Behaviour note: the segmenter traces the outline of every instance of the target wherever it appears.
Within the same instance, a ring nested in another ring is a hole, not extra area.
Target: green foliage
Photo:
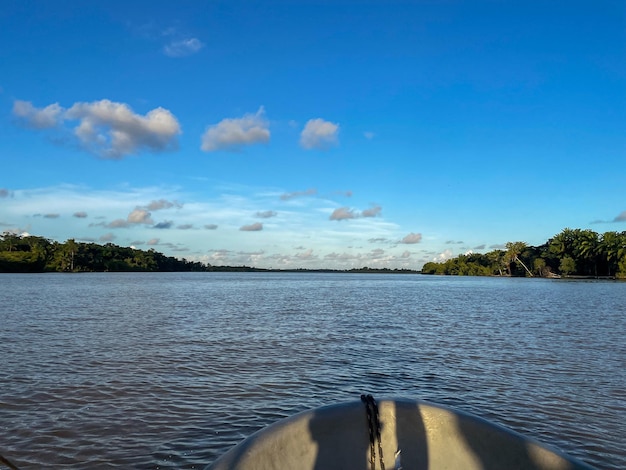
[[[111,244],[100,245],[93,243],[81,243],[71,239],[63,243],[52,242],[42,237],[28,236],[22,237],[8,232],[0,235],[0,272],[35,272],[52,271],[59,272],[122,271],[207,271],[213,269],[211,265],[168,257],[152,249],[144,251],[128,247],[122,247]]]
[[[591,230],[586,230],[565,228],[562,232],[556,235],[543,245],[537,247],[529,246],[523,242],[510,242],[506,244],[506,250],[496,250],[483,254],[462,255],[439,263],[433,262],[426,263],[421,272],[425,274],[523,276],[554,277],[556,272],[568,276],[601,277],[599,276],[626,278],[626,232],[607,232],[601,235]]]
[[[574,260],[574,259],[569,256],[564,256],[561,260],[559,267],[560,272],[564,275],[568,275],[576,271],[576,264]]]

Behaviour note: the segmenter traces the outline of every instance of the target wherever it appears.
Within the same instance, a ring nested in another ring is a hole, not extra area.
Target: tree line
[[[83,243],[70,239],[63,243],[56,242],[37,236],[22,236],[6,232],[0,235],[0,272],[90,272],[123,271],[169,272],[180,271],[208,271],[213,269],[212,265],[166,256],[152,249],[146,251],[128,247],[122,247],[109,243],[102,245],[94,243]]]
[[[484,254],[476,253],[465,254],[442,262],[427,262],[422,269],[423,274],[467,275],[490,276],[564,277],[573,276],[593,277],[626,278],[626,231],[618,232],[607,232],[600,234],[588,229],[574,229],[566,228],[540,246],[530,246],[520,241],[507,243],[504,249],[497,249]]]

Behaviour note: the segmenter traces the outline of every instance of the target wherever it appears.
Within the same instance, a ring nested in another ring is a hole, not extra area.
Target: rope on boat
[[[361,395],[361,401],[366,405],[366,414],[367,418],[370,442],[370,465],[372,470],[376,470],[376,461],[375,457],[376,451],[376,445],[377,443],[379,457],[380,469],[385,470],[381,440],[380,424],[378,407],[376,402],[372,395],[368,394],[369,395]]]

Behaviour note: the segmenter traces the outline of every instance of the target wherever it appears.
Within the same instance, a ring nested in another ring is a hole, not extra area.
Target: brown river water
[[[201,469],[251,433],[281,418],[314,407],[359,399],[360,394],[429,400],[476,414],[557,448],[601,469],[625,469],[626,461],[626,282],[444,277],[406,275],[303,273],[95,273],[91,274],[0,274],[0,453],[22,469]]]

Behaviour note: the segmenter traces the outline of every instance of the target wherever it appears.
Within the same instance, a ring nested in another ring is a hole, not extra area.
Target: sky
[[[4,0],[0,9],[0,232],[27,233],[62,242],[68,239],[156,250],[170,256],[220,265],[272,268],[420,268],[427,261],[439,261],[468,252],[485,253],[514,240],[538,246],[567,227],[605,232],[626,230],[626,3],[619,1],[419,1],[118,1],[105,2]]]

